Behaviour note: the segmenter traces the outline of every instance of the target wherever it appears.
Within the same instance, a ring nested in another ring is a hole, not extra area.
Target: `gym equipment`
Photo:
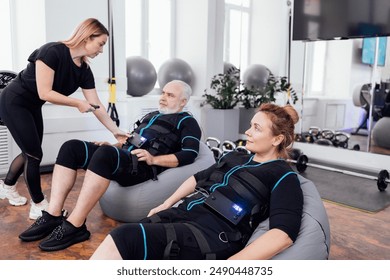
[[[169,82],[173,80],[180,80],[185,82],[191,86],[193,86],[193,71],[189,64],[183,60],[178,58],[171,58],[162,64],[158,72],[158,82],[161,89]]]
[[[222,144],[222,149],[223,153],[231,152],[232,151],[236,149],[236,144],[231,141],[227,140],[225,140]]]
[[[325,129],[321,130],[319,127],[314,126],[310,127],[308,132],[304,132],[295,135],[295,141],[300,142],[313,143],[321,145],[328,146],[340,147],[346,149],[348,148],[348,142],[350,138],[350,135],[344,132],[338,131],[334,131],[330,129]],[[351,149],[356,150],[360,150],[359,145],[356,145]]]
[[[4,89],[13,79],[17,77],[17,73],[12,71],[4,70],[0,70],[0,94],[3,88]]]
[[[221,142],[218,138],[212,137],[208,137],[205,142],[208,148],[213,152],[215,160],[217,161],[224,155],[229,152],[234,151],[241,152],[246,154],[250,154],[250,151],[246,149],[245,144],[245,140],[238,140],[235,142],[229,140],[225,140],[225,141],[221,143]]]
[[[17,73],[12,71],[5,70],[1,70],[3,71],[0,71],[0,94],[4,88],[15,78],[17,77]],[[0,117],[0,126],[5,126],[4,122],[3,122]]]
[[[234,65],[233,64],[228,62],[224,62],[224,74],[229,74],[229,71],[234,70],[238,70],[238,68]]]
[[[263,88],[266,86],[269,77],[271,73],[271,72],[266,66],[259,64],[251,64],[245,71],[243,77],[243,82],[246,86],[246,87],[250,88],[252,87],[256,89]]]
[[[390,117],[381,117],[383,118],[379,119],[373,128],[372,133],[372,137],[373,141],[377,146],[385,148],[390,149],[390,139],[388,133],[389,133],[390,125]]]
[[[365,129],[367,128],[367,124],[369,117],[369,113],[371,101],[371,84],[363,84],[362,86],[358,86],[354,89],[353,96],[353,104],[358,107],[360,107],[365,110],[365,115],[361,122],[359,126],[352,134],[354,135],[358,135],[360,129]]]
[[[332,138],[333,145],[336,147],[348,148],[348,142],[350,137],[347,133],[341,132],[335,132]],[[354,148],[356,146],[355,144]],[[359,149],[360,151],[360,146]]]
[[[139,97],[149,93],[154,87],[156,83],[157,79],[157,73],[152,63],[148,60],[142,57],[138,56],[127,57],[126,61],[127,81],[127,94],[133,96]]]
[[[115,66],[114,42],[113,16],[113,11],[112,0],[108,0],[108,14],[109,34],[110,32],[109,41],[109,77],[108,81],[109,87],[109,102],[108,106],[107,111],[111,118],[116,124],[119,128],[120,123],[119,116],[115,105],[116,101],[116,89]]]
[[[221,148],[220,149],[220,144],[221,144],[220,140],[214,137],[208,137],[205,142],[208,148],[213,152],[214,158],[217,161],[223,154],[223,152]]]
[[[344,174],[372,180],[376,180],[378,189],[382,192],[383,191],[387,188],[387,184],[390,183],[389,176],[389,172],[386,170],[382,170],[379,172],[377,177],[352,171],[339,169],[327,166],[316,164],[310,163],[308,162],[309,160],[307,156],[303,154],[301,154],[298,158],[297,160],[288,160],[291,162],[295,163],[298,171],[300,173],[304,172],[306,170],[307,166],[313,167],[325,170],[336,172]]]

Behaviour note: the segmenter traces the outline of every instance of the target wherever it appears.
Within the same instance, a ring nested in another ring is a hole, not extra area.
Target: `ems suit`
[[[290,238],[295,242],[300,228],[303,204],[303,197],[298,178],[289,165],[283,160],[277,160],[259,163],[252,160],[253,155],[245,155],[239,152],[231,152],[221,158],[219,162],[209,168],[194,175],[197,184],[195,193],[187,198],[176,208],[171,208],[158,213],[137,223],[126,224],[115,229],[110,233],[123,259],[226,259],[242,249],[259,223],[269,217],[270,221],[270,229],[277,228],[287,233]]]
[[[132,155],[131,150],[139,148],[147,150],[153,155],[157,155],[174,154],[177,158],[180,166],[192,163],[198,155],[199,147],[199,140],[201,136],[200,128],[196,120],[189,114],[185,112],[172,114],[162,114],[156,111],[148,114],[140,121],[136,123],[137,126],[132,133],[133,137],[129,138],[126,144],[121,148],[108,145],[99,146],[92,143],[79,140],[70,140],[63,144],[59,152],[56,164],[64,166],[75,170],[80,169],[88,169],[101,176],[107,179],[116,181],[123,186],[131,186],[145,181],[151,179],[157,180],[157,175],[168,168],[167,167],[155,166],[151,166],[142,161],[138,162],[137,157]]]

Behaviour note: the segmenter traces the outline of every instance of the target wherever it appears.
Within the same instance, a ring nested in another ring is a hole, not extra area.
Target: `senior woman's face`
[[[254,116],[251,121],[250,127],[245,133],[247,137],[246,147],[250,152],[261,154],[269,152],[278,142],[276,137],[272,134],[271,127],[272,123],[265,113],[261,112],[257,112]]]

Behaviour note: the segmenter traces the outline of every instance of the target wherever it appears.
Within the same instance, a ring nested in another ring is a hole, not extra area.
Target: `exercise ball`
[[[222,73],[227,74],[228,74],[228,70],[232,71],[236,71],[239,69],[236,66],[229,62],[224,62],[224,72]]]
[[[161,89],[169,82],[173,80],[179,80],[183,81],[192,86],[193,80],[193,73],[192,69],[188,63],[181,59],[176,58],[172,58],[163,63],[160,68],[158,72],[158,82]]]
[[[372,139],[375,145],[383,148],[390,149],[390,137],[388,136],[390,129],[390,117],[383,117],[377,121],[372,130]]]
[[[150,92],[154,88],[157,78],[157,74],[155,69],[152,63],[148,60],[139,56],[133,56],[126,59],[127,71],[127,94],[134,96],[142,96]]]
[[[251,64],[245,71],[243,77],[243,82],[246,87],[251,88],[256,88],[256,89],[265,87],[266,84],[271,73],[271,72],[268,68],[263,65],[259,64]]]

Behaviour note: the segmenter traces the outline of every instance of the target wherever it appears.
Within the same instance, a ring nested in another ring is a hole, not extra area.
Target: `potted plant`
[[[275,102],[276,100],[276,94],[281,93],[287,94],[287,102],[290,103],[290,100],[294,105],[298,99],[297,95],[295,91],[291,86],[291,85],[288,81],[287,77],[277,77],[270,73],[265,86],[261,87],[248,86],[243,83],[243,89],[237,93],[237,98],[246,109],[251,108],[258,108],[261,104]]]
[[[225,140],[236,141],[238,137],[239,111],[234,109],[240,100],[237,99],[240,89],[240,71],[236,68],[231,68],[222,74],[217,74],[212,77],[210,84],[210,89],[214,92],[209,94],[209,89],[205,89],[204,94],[205,99],[201,104],[202,107],[208,104],[211,108],[206,109],[206,122],[204,123],[205,135],[215,137],[223,141]]]
[[[239,93],[240,87],[240,70],[236,68],[229,68],[226,73],[214,75],[211,80],[210,87],[216,94],[209,94],[207,89],[205,89],[203,97],[206,97],[205,101],[201,103],[201,107],[208,103],[213,109],[222,109],[224,110],[229,109],[233,109],[237,105],[238,101],[237,97]]]
[[[240,111],[240,118],[239,133],[243,134],[249,126],[250,121],[255,111],[261,104],[275,102],[277,94],[282,93],[286,93],[287,103],[291,103],[295,104],[298,99],[297,95],[294,89],[293,89],[285,76],[280,77],[274,76],[271,72],[268,77],[267,81],[265,85],[261,87],[249,86],[242,83],[242,89],[237,93],[236,97],[239,102],[244,106]]]

